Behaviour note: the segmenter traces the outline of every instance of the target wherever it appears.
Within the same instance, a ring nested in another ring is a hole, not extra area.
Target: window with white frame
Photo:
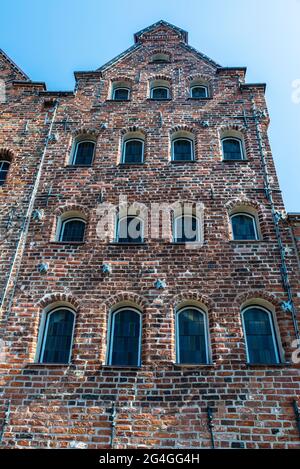
[[[183,308],[176,313],[176,347],[177,363],[182,364],[206,364],[209,362],[208,343],[208,333],[206,315],[203,311],[195,307],[188,307]]]
[[[108,361],[108,365],[121,366],[140,366],[141,362],[141,339],[142,327],[141,314],[137,309],[126,307],[113,312],[111,316],[109,336]]]
[[[58,228],[58,233],[57,240],[61,242],[83,242],[85,230],[86,222],[84,219],[76,217],[64,215],[59,219]]]
[[[194,99],[200,99],[207,98],[208,96],[208,87],[203,85],[197,84],[190,86],[190,97]]]
[[[149,63],[157,63],[155,64],[168,63],[170,61],[170,57],[169,54],[165,53],[155,53],[151,58],[151,62]]]
[[[122,163],[125,164],[136,164],[143,163],[144,161],[144,140],[140,138],[133,138],[127,137],[129,138],[124,139],[123,145],[122,158]]]
[[[73,336],[75,321],[75,312],[69,308],[63,307],[59,307],[47,313],[44,321],[39,356],[39,363],[69,363],[71,358]]]
[[[117,81],[112,83],[111,90],[111,99],[117,101],[127,101],[130,99],[131,87],[130,83],[125,81]]]
[[[150,83],[150,98],[154,100],[165,100],[170,99],[170,85],[168,81],[166,80],[158,79],[160,80],[152,80]]]
[[[119,216],[117,220],[116,237],[116,241],[120,243],[144,243],[144,221],[139,217],[135,215],[126,215],[124,216]]]
[[[201,235],[200,222],[199,218],[192,214],[181,214],[174,218],[173,237],[174,243],[183,243],[200,242]]]
[[[193,161],[194,159],[194,147],[193,140],[188,138],[182,137],[178,138],[173,138],[172,141],[172,161],[177,161],[181,162],[188,161]]]
[[[93,161],[95,149],[95,141],[90,139],[80,139],[80,138],[75,141],[71,159],[71,165],[76,166],[91,166]]]
[[[249,306],[242,311],[242,317],[245,339],[246,343],[247,359],[248,362],[254,364],[275,364],[280,362],[278,343],[275,330],[273,316],[270,311],[260,306]]]
[[[5,160],[0,160],[0,186],[4,184],[6,180],[10,165],[10,162]]]
[[[227,137],[222,139],[223,160],[230,160],[234,161],[243,160],[245,159],[244,154],[243,143],[241,139],[233,137]]]
[[[256,220],[255,216],[249,213],[238,212],[233,214],[230,218],[231,222],[232,236],[233,240],[239,240],[243,241],[252,240],[258,240],[259,238]]]

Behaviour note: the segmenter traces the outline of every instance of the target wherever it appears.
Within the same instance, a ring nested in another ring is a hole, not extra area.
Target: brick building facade
[[[300,304],[299,267],[299,213],[286,216],[267,134],[269,122],[264,84],[246,84],[244,67],[222,67],[190,46],[185,31],[161,21],[135,34],[132,47],[96,71],[75,72],[76,84],[74,92],[47,92],[44,83],[32,82],[4,53],[0,52],[0,78],[5,84],[5,96],[0,105],[0,160],[4,162],[0,192],[1,216],[1,408],[0,432],[2,448],[136,448],[140,447],[183,448],[300,448],[299,395],[298,313]],[[118,207],[120,198],[148,207],[152,204],[202,203],[199,240],[194,247],[174,239],[175,210],[168,212],[160,234],[154,236],[150,216],[144,218],[145,237],[137,242],[120,242],[116,237],[116,216],[107,230],[107,239],[99,237],[99,209],[108,203]],[[123,309],[137,311],[140,316],[140,362],[126,366],[110,361],[112,314]],[[76,317],[69,364],[45,361],[45,329],[49,312],[61,308],[72,311]],[[197,364],[178,359],[179,325],[178,315],[185,307],[200,311],[206,323],[206,358]],[[244,312],[249,308],[269,313],[275,357],[267,363],[254,363],[247,353]],[[64,241],[57,233],[67,218],[65,214],[84,221],[85,232],[83,241]],[[255,228],[254,239],[234,239],[232,216],[246,214]],[[74,164],[76,145],[87,141],[95,146],[91,165]],[[143,148],[143,161],[124,161],[124,144],[132,138]],[[240,143],[241,158],[224,158],[224,139]],[[176,159],[176,139],[185,145],[189,139],[192,158]]]

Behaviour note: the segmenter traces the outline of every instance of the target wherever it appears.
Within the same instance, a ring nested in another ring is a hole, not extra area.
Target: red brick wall
[[[44,210],[44,219],[31,223],[11,305],[6,301],[1,325],[7,352],[1,376],[3,394],[1,398],[3,447],[72,447],[82,443],[90,448],[110,447],[112,432],[112,407],[116,409],[113,447],[211,447],[211,441],[207,423],[207,404],[213,408],[215,447],[230,448],[239,442],[247,448],[300,448],[300,439],[292,404],[294,399],[299,399],[299,365],[292,362],[294,331],[291,313],[282,311],[281,302],[287,300],[280,273],[280,257],[270,205],[265,196],[261,160],[253,116],[251,95],[258,109],[266,112],[260,124],[276,210],[284,210],[267,135],[268,118],[262,85],[245,87],[243,69],[222,69],[187,47],[172,29],[162,27],[143,36],[135,50],[103,71],[77,74],[76,94],[56,94],[59,104],[53,130],[58,136],[58,141],[49,144],[35,207]],[[203,247],[192,250],[164,239],[150,239],[142,246],[122,246],[99,239],[96,232],[100,191],[108,203],[117,204],[120,195],[127,195],[129,202],[152,203],[184,201],[202,202],[205,206]],[[1,107],[0,146],[9,147],[16,155],[6,184],[0,191],[3,220],[17,199],[24,212],[42,152],[51,114],[43,102],[50,96],[38,86],[13,85],[7,103]],[[136,305],[143,314],[142,365],[140,369],[120,368],[105,365],[108,318],[111,308],[126,304]],[[240,312],[243,305],[251,301],[267,306],[274,312],[281,344],[283,363],[277,366],[247,366]],[[77,311],[71,366],[34,364],[43,308],[58,302],[68,303]],[[187,367],[175,365],[174,312],[181,304],[197,304],[208,313],[212,365]],[[228,211],[234,206],[246,203],[257,210],[262,236],[261,241],[245,243],[230,241]],[[79,208],[87,215],[87,230],[84,244],[62,244],[52,241],[56,217],[66,207]],[[97,137],[96,155],[91,169],[67,166],[73,136],[81,130],[94,132]],[[135,126],[145,132],[145,165],[119,166],[120,140],[125,131]],[[170,131],[177,127],[191,129],[195,135],[196,162],[175,165],[169,161]],[[236,128],[243,131],[248,159],[242,162],[222,162],[219,133],[225,128]],[[283,222],[280,226],[291,284],[299,307],[299,274],[289,227]],[[165,76],[171,83],[171,100],[166,102],[147,100],[149,79]],[[188,99],[189,79],[199,75],[209,80],[211,98],[200,101]],[[130,102],[114,102],[109,99],[110,82],[118,79],[132,82],[132,96]],[[2,269],[4,274],[13,255],[18,229],[7,233]],[[149,59],[157,50],[166,50],[172,56],[169,64],[150,64]],[[158,291],[153,284],[157,278],[166,280],[166,289]],[[112,273],[106,277],[101,270],[103,262],[112,264]],[[48,273],[41,275],[37,267],[42,261],[49,264]],[[24,136],[24,122],[29,120],[29,132]],[[45,196],[50,186],[52,191],[48,201]],[[208,128],[201,124],[209,120]]]

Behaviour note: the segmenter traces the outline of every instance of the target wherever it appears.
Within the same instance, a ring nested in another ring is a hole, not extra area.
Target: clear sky
[[[133,33],[161,19],[168,21],[188,31],[190,44],[224,66],[248,66],[247,82],[267,82],[267,99],[271,116],[270,139],[287,211],[300,213],[300,0],[152,0],[148,2],[140,0],[0,0],[0,46],[34,81],[45,81],[49,90],[69,90],[74,88],[73,70],[94,70],[133,44]]]

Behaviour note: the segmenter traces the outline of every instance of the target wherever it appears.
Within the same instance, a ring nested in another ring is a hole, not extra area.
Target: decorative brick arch
[[[57,217],[58,217],[64,214],[64,213],[74,211],[82,213],[87,220],[88,216],[87,208],[81,205],[77,204],[66,204],[66,205],[56,208],[55,212],[54,212]]]
[[[151,306],[150,305],[149,301],[145,298],[135,293],[123,291],[118,293],[114,295],[109,296],[106,300],[101,303],[101,307],[105,308],[105,313],[108,314],[111,309],[118,306],[118,304],[122,304],[124,302],[129,302],[136,305],[141,311],[143,313],[147,307]]]
[[[49,306],[54,303],[59,302],[64,302],[68,303],[73,306],[77,313],[81,308],[81,303],[72,293],[66,292],[54,292],[52,293],[46,294],[43,298],[38,301],[37,305],[38,307],[43,309]]]
[[[197,130],[195,127],[191,126],[182,125],[178,125],[173,127],[169,130],[171,137],[174,133],[179,132],[187,132],[192,134],[195,136],[196,136]]]
[[[128,134],[138,132],[144,135],[145,138],[146,136],[146,132],[143,128],[136,126],[131,126],[127,128],[123,128],[121,131],[121,136],[123,137]]]
[[[225,203],[225,206],[229,214],[230,214],[235,207],[239,206],[250,207],[257,211],[260,211],[262,207],[261,206],[256,200],[250,199],[245,197],[241,197],[239,198],[231,199]]]
[[[158,74],[156,75],[150,76],[149,78],[149,82],[156,81],[157,79],[157,81],[161,80],[166,81],[170,84],[172,83],[172,78],[170,76]]]
[[[243,126],[239,124],[225,124],[218,128],[218,130],[220,135],[222,135],[222,133],[224,133],[228,131],[235,131],[240,133],[244,135],[246,134],[247,129]]]
[[[0,148],[0,160],[4,160],[10,163],[13,161],[14,157],[14,152],[10,149],[6,147],[2,147],[4,148]]]
[[[111,79],[111,83],[120,82],[122,82],[130,84],[132,86],[134,84],[134,80],[131,78],[127,76],[117,76],[112,78]]]
[[[207,308],[208,312],[212,311],[214,307],[214,303],[212,299],[205,295],[204,295],[197,291],[192,290],[188,290],[186,291],[174,296],[171,301],[171,304],[173,308],[175,308],[183,302],[194,301],[201,303]]]
[[[272,305],[276,308],[280,308],[281,303],[283,299],[280,299],[276,296],[275,295],[265,291],[259,290],[249,290],[246,292],[240,293],[235,297],[234,302],[235,306],[240,309],[243,304],[247,301],[257,298],[259,298],[266,301]]]
[[[99,134],[99,130],[95,129],[96,128],[81,127],[76,129],[72,132],[72,134],[73,138],[84,137],[91,137],[95,139],[97,138]]]
[[[213,77],[207,74],[202,74],[194,73],[196,74],[191,74],[187,79],[189,82],[199,80],[199,82],[202,81],[204,83],[209,84],[210,81],[211,83],[212,78]]]

